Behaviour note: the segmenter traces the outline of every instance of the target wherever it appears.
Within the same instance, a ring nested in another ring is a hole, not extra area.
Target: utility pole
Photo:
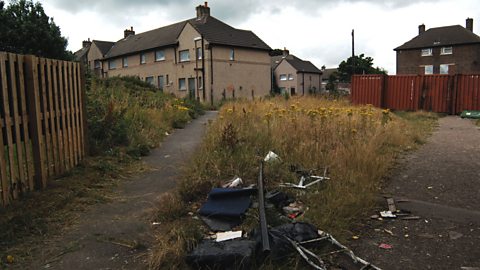
[[[353,28],[351,33],[352,37],[352,75],[356,74],[355,73],[355,52],[354,41],[355,39],[354,34],[354,30]]]

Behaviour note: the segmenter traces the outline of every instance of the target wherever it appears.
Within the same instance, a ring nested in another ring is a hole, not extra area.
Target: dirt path
[[[439,127],[425,145],[401,161],[401,165],[394,171],[384,191],[384,195],[393,197],[398,201],[402,200],[406,202],[397,202],[397,208],[410,211],[421,219],[415,220],[374,220],[367,217],[364,221],[365,225],[356,232],[361,238],[351,241],[350,245],[355,253],[383,269],[461,269],[461,267],[472,267],[476,270],[480,270],[480,128],[473,125],[471,121],[452,116],[439,119]],[[391,245],[392,249],[383,249],[378,246],[382,243]],[[385,205],[383,210],[388,210],[386,202],[382,199]]]
[[[39,257],[42,259],[32,262],[28,269],[146,269],[146,251],[152,243],[151,226],[147,216],[148,211],[154,206],[155,199],[162,193],[173,188],[182,168],[188,164],[189,158],[200,142],[205,131],[206,123],[216,117],[216,112],[208,112],[188,125],[185,129],[177,130],[162,143],[161,147],[153,151],[144,161],[155,169],[124,183],[118,187],[118,198],[111,203],[96,206],[86,213],[82,214],[78,223],[66,233],[46,243],[40,252],[35,258]],[[26,266],[21,266],[23,270]]]

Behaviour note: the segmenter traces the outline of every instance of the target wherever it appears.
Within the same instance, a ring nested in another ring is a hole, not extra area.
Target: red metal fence
[[[380,75],[354,75],[352,79],[351,99],[354,104],[371,104],[378,107],[389,108],[389,109],[410,111],[421,110],[443,113],[457,114],[465,110],[480,110],[480,75],[398,75],[394,76]]]

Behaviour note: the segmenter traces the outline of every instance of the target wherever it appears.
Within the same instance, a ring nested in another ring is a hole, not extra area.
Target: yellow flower
[[[231,114],[232,112],[233,114],[233,109],[229,108],[231,109],[227,109],[227,113]]]

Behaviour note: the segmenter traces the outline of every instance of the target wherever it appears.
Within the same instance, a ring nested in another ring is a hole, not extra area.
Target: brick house
[[[136,76],[156,86],[162,91],[174,94],[179,97],[192,97],[204,102],[210,102],[224,98],[238,97],[245,98],[262,97],[269,94],[271,88],[270,73],[270,47],[251,31],[235,29],[210,15],[210,9],[206,3],[195,8],[197,17],[136,35],[132,28],[124,31],[124,38],[116,42],[102,60],[103,77],[122,76]]]
[[[282,94],[287,93],[291,95],[303,95],[320,91],[322,78],[322,71],[319,69],[309,61],[303,60],[293,55],[289,54],[289,50],[283,49],[283,55],[277,56],[273,56],[271,59],[271,63],[273,74],[273,79],[280,90]]]
[[[426,30],[423,24],[419,26],[419,34],[411,40],[400,46],[395,49],[397,57],[397,74],[465,74],[480,73],[480,37],[473,33],[473,19],[469,18],[466,21],[466,28],[457,25],[434,28]]]
[[[91,71],[97,76],[101,76],[103,72],[102,67],[102,60],[104,57],[114,44],[114,42],[95,40],[90,41],[90,39],[82,42],[82,49],[81,49],[74,53],[75,59],[81,62]]]

